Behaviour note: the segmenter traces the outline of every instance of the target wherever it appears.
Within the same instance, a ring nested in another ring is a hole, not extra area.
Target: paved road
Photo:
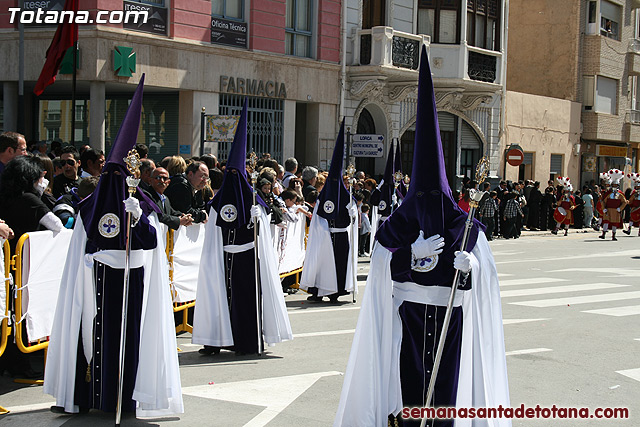
[[[629,407],[632,419],[627,420],[514,420],[514,426],[640,426],[640,238],[622,235],[617,242],[599,240],[596,233],[572,233],[567,237],[530,233],[517,240],[498,240],[491,243],[501,282],[505,336],[512,406],[526,405],[590,407]],[[295,339],[268,349],[263,357],[238,357],[225,351],[218,356],[200,356],[187,333],[179,336],[181,374],[186,413],[178,417],[147,420],[125,419],[122,425],[203,426],[330,426],[338,403],[343,377],[360,306],[346,301],[339,306],[307,302],[303,295],[293,295],[286,298]],[[47,411],[53,399],[42,394],[41,387],[16,385],[4,376],[0,381],[0,404],[12,411],[0,419],[0,425],[61,426],[112,425],[114,417],[96,412],[74,417],[55,415]],[[359,266],[360,290],[364,290],[369,261],[362,259]]]

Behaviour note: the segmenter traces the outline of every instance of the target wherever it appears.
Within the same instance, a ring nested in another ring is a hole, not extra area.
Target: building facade
[[[478,160],[485,155],[490,158],[492,175],[498,174],[500,160],[500,129],[504,127],[503,119],[505,82],[506,2],[495,0],[346,0],[345,23],[346,29],[344,115],[351,133],[358,135],[382,135],[385,143],[384,156],[388,151],[388,144],[395,140],[401,143],[404,173],[411,173],[415,120],[419,51],[424,44],[428,47],[434,82],[447,173],[452,184],[464,176],[473,177]],[[356,159],[357,168],[382,174],[385,162],[384,157]]]
[[[121,23],[80,25],[75,113],[71,111],[71,63],[61,70],[56,81],[38,98],[32,93],[56,26],[25,23],[22,38],[17,23],[11,23],[9,8],[18,6],[14,0],[0,0],[0,47],[5,63],[0,69],[2,88],[1,127],[5,130],[22,130],[29,140],[58,140],[90,145],[108,151],[128,105],[128,101],[143,73],[146,77],[142,119],[139,141],[148,145],[153,159],[176,154],[188,157],[200,154],[201,113],[227,115],[239,114],[244,100],[248,98],[250,147],[257,152],[268,152],[280,162],[296,153],[305,164],[319,164],[322,143],[335,138],[340,98],[340,38],[341,8],[339,0],[83,0],[79,5],[94,21],[99,11],[115,12]],[[37,7],[61,11],[65,0],[49,0],[45,2],[26,2],[22,12],[35,12]],[[145,9],[149,18],[145,24],[124,22],[122,14]],[[210,142],[203,147],[225,158],[228,143]],[[20,65],[21,37],[23,41],[24,63]],[[71,119],[75,121],[75,135],[71,135]]]
[[[573,182],[585,183],[597,180],[598,173],[614,168],[632,172],[638,171],[638,150],[640,146],[640,105],[637,94],[640,51],[638,9],[640,2],[629,0],[578,0],[551,3],[543,0],[511,0],[507,84],[508,90],[580,103],[579,125],[570,127],[579,129],[579,138],[568,137],[564,146],[558,144],[551,158],[539,156],[546,148],[537,140],[521,139],[519,134],[509,134],[508,143],[519,144],[528,156],[537,174],[531,176],[523,166],[517,171],[520,178],[546,180],[548,176],[569,175]],[[567,109],[561,118],[551,118],[551,110],[546,111],[549,120],[562,121],[572,120],[572,109]],[[541,122],[542,130],[548,125]]]

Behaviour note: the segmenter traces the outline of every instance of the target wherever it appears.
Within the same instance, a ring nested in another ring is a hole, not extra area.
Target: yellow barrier
[[[5,274],[3,278],[5,289],[5,309],[4,316],[5,316],[0,325],[1,332],[0,337],[0,358],[5,351],[10,334],[9,321],[9,315],[10,279],[10,267],[11,263],[10,256],[10,247],[8,241],[5,240],[3,245],[4,259],[4,272]],[[9,411],[0,405],[0,416],[9,413]]]
[[[193,333],[193,327],[188,322],[188,316],[189,308],[195,307],[195,300],[187,302],[173,302],[173,309],[174,313],[182,312],[182,320],[180,324],[176,326],[176,333],[184,332]],[[169,265],[169,275],[170,283],[173,284],[174,274],[173,276],[174,268],[174,258],[173,254],[174,242],[174,230],[168,229],[167,236],[166,252]],[[177,297],[177,293],[172,285],[171,289],[172,299],[173,301]]]
[[[22,319],[23,315],[22,308],[23,288],[23,273],[22,268],[23,252],[25,243],[30,236],[27,232],[20,237],[16,246],[16,252],[11,261],[11,267],[15,273],[14,277],[15,291],[14,311],[15,319]],[[48,336],[46,340],[39,339],[34,343],[29,343],[21,323],[16,323],[15,328],[16,340],[16,345],[21,352],[26,353],[32,353],[41,350],[45,350],[44,359],[46,369],[46,363],[48,344]],[[43,384],[43,380],[15,379],[13,382],[27,384]]]

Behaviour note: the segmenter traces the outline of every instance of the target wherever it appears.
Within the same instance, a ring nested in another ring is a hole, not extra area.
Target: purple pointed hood
[[[222,186],[210,203],[210,205],[218,214],[216,225],[225,228],[238,228],[248,224],[251,220],[250,211],[253,201],[253,190],[247,179],[246,163],[247,153],[247,103],[246,98],[244,104],[226,165]],[[256,194],[256,201],[269,209],[260,196]]]
[[[317,214],[328,220],[350,221],[347,207],[352,199],[344,184],[343,179],[344,139],[344,130],[345,124],[343,119],[336,142],[328,175],[324,186],[317,200],[318,207]]]
[[[97,186],[93,193],[82,201],[79,206],[87,236],[90,242],[98,248],[107,249],[124,249],[125,239],[126,216],[123,201],[129,196],[125,179],[130,174],[123,160],[136,145],[141,116],[144,81],[144,74],[143,74],[117,134],[105,164]],[[149,214],[154,211],[159,213],[160,211],[156,204],[147,197],[139,188],[135,194],[139,200],[144,213]],[[116,222],[120,231],[111,237],[111,231],[115,229]]]
[[[376,236],[381,245],[394,252],[392,264],[392,274],[395,280],[435,285],[450,286],[454,271],[453,266],[454,252],[460,250],[467,214],[460,209],[454,199],[447,179],[441,141],[432,79],[426,50],[423,46],[421,57],[418,88],[418,100],[412,173],[410,187],[402,204],[381,227]],[[410,246],[417,238],[421,229],[426,237],[438,234],[445,238],[445,245],[435,268],[428,272],[417,273],[411,269],[411,255]],[[479,229],[479,223],[474,222],[466,249],[470,252],[475,245]]]

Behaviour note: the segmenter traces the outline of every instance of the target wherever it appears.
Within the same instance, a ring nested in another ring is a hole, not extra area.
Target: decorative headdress
[[[630,173],[626,176],[634,182],[634,186],[640,186],[640,173]]]
[[[560,176],[556,178],[556,179],[559,185],[563,186],[564,190],[566,190],[571,191],[572,189],[571,183],[569,177],[564,177]]]
[[[620,180],[624,177],[625,173],[617,169],[611,169],[607,172],[611,180],[612,184],[616,185],[620,185]]]
[[[611,184],[611,178],[608,173],[609,172],[603,172],[599,174],[599,176],[600,180],[606,182],[607,184]]]

